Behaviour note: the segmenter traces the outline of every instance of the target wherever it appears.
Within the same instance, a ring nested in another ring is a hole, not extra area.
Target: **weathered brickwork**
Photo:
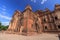
[[[10,31],[16,32],[20,32],[21,34],[24,33],[28,33],[28,34],[33,32],[34,33],[40,33],[50,31],[57,31],[55,32],[60,31],[60,5],[56,4],[55,7],[54,11],[51,12],[47,7],[45,11],[39,10],[38,10],[35,12],[32,11],[32,9],[30,5],[27,6],[23,12],[21,12],[18,10],[16,10],[13,16],[8,29]]]

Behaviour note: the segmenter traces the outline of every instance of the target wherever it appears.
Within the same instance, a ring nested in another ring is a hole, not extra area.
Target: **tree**
[[[2,25],[1,21],[0,23],[0,31],[3,30],[7,30],[9,25],[6,26]]]
[[[0,27],[2,23],[0,21]]]
[[[2,25],[0,21],[0,32],[1,30],[1,25]]]

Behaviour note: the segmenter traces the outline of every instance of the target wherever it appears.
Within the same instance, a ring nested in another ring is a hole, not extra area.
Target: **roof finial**
[[[27,5],[25,9],[29,9],[32,10],[31,6],[29,5]]]

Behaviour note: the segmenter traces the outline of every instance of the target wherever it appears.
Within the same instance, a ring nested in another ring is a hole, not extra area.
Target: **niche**
[[[46,31],[48,29],[46,25],[45,28]]]
[[[55,16],[55,20],[58,20],[58,18],[59,17]]]
[[[60,29],[60,25],[58,25],[58,29]]]
[[[46,19],[44,17],[43,21],[46,22]]]

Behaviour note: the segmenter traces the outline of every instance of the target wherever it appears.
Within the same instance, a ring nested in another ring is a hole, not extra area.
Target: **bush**
[[[8,26],[0,26],[0,31],[3,30],[7,30],[8,28]]]
[[[0,22],[0,31],[3,30],[7,30],[8,28],[8,26],[1,25],[3,24]]]

